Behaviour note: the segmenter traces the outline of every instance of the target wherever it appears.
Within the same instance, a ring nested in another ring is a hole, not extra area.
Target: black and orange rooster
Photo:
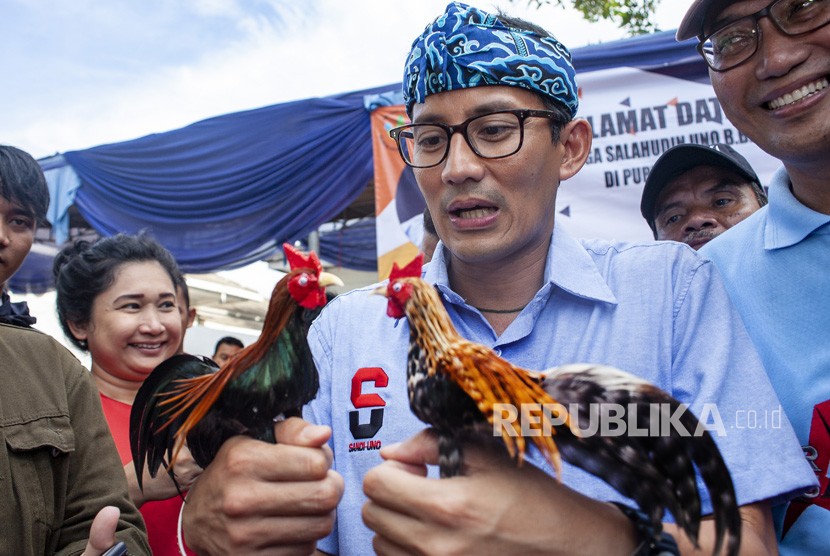
[[[670,511],[678,524],[694,542],[699,537],[701,506],[695,475],[696,466],[711,496],[717,536],[715,554],[719,552],[728,533],[727,554],[736,555],[740,544],[741,521],[730,474],[713,439],[690,411],[668,394],[644,380],[617,369],[598,365],[567,365],[540,372],[524,370],[499,357],[493,350],[459,336],[434,287],[421,279],[422,255],[402,269],[393,264],[388,284],[375,292],[388,297],[387,314],[396,319],[406,317],[411,331],[406,373],[411,411],[437,432],[440,474],[444,478],[462,473],[462,441],[472,434],[482,436],[499,434],[509,454],[521,463],[528,447],[522,433],[520,419],[506,420],[498,412],[507,407],[531,411],[524,425],[537,431],[529,438],[561,478],[561,458],[600,478],[637,503],[641,511],[648,516],[655,531],[661,531],[664,510]],[[647,430],[655,418],[678,414],[684,431],[665,426],[669,433],[641,436],[584,434],[601,403],[636,411],[636,423]]]
[[[174,356],[158,366],[143,383],[132,406],[130,428],[131,449],[139,483],[146,460],[149,472],[154,478],[162,462],[171,474],[169,462],[174,462],[182,446],[186,443],[198,465],[204,468],[212,461],[223,442],[233,435],[245,435],[274,443],[273,427],[275,419],[300,415],[302,406],[315,397],[319,387],[318,376],[306,338],[308,328],[327,300],[325,287],[343,284],[338,277],[323,271],[315,252],[305,256],[287,243],[283,247],[291,270],[275,285],[259,338],[218,369],[210,359],[185,354]]]

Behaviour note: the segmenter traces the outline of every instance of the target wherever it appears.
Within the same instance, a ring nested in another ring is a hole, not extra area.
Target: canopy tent
[[[123,142],[68,152],[41,160],[53,198],[50,210],[54,238],[59,245],[68,235],[68,213],[71,206],[101,235],[147,230],[171,250],[186,272],[204,273],[239,267],[272,255],[284,241],[300,240],[341,214],[373,181],[373,161],[370,114],[375,107],[399,102],[399,83],[322,98],[313,98],[214,117],[182,128]],[[677,43],[671,31],[575,49],[572,56],[579,75],[623,66],[699,83],[708,83],[707,71],[692,42]],[[373,268],[377,254],[374,222],[366,220],[333,227],[321,236],[321,257],[354,268]],[[45,280],[22,282],[43,272],[20,272],[11,289],[30,291],[43,287]],[[37,264],[39,258],[32,257],[27,266]]]
[[[242,266],[270,255],[281,243],[304,237],[346,207],[366,186],[372,176],[371,147],[367,140],[369,125],[362,98],[372,90],[276,105],[212,118],[182,128],[129,141],[63,153],[64,167],[69,166],[80,182],[73,200],[83,218],[102,235],[148,230],[172,251],[185,271],[207,271]]]

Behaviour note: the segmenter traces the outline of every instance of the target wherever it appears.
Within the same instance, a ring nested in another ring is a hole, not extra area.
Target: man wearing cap
[[[590,151],[592,132],[586,120],[575,117],[579,102],[569,50],[544,30],[520,20],[453,2],[413,43],[403,79],[405,105],[412,123],[391,131],[396,141],[416,133],[430,140],[426,155],[416,157],[401,144],[401,154],[413,170],[442,243],[422,276],[434,285],[461,335],[491,347],[508,360],[525,368],[539,369],[580,361],[600,362],[631,371],[669,391],[699,414],[704,404],[715,403],[730,424],[738,410],[770,411],[779,406],[754,349],[711,264],[685,247],[668,242],[628,244],[576,240],[553,222],[558,185],[581,169]],[[572,466],[563,465],[562,483],[551,479],[549,467],[518,466],[502,453],[466,446],[464,476],[439,481],[424,476],[437,459],[437,444],[410,410],[407,388],[408,323],[387,317],[386,302],[369,287],[344,294],[331,301],[311,326],[308,338],[320,376],[320,390],[303,415],[331,432],[329,462],[346,483],[333,532],[316,545],[320,551],[344,555],[385,554],[631,554],[651,540],[611,501],[626,503],[612,487]],[[238,441],[209,466],[190,495],[183,524],[186,540],[225,536],[227,522],[246,531],[254,547],[279,545],[279,532],[321,497],[302,498],[295,490],[305,485],[300,467],[293,464],[290,479],[279,471],[280,459],[249,464],[260,441]],[[743,554],[763,554],[774,542],[767,500],[808,489],[814,480],[787,423],[778,428],[731,431],[716,440],[733,474],[743,519]],[[233,490],[225,479],[238,468],[257,478]],[[715,527],[706,520],[700,541],[711,553]],[[255,508],[271,504],[262,524],[250,518]],[[282,441],[281,459],[306,433]],[[225,500],[208,513],[192,506]],[[692,551],[690,540],[678,538],[683,550]],[[234,520],[233,510],[244,514],[247,520]],[[704,514],[712,511],[704,492]],[[293,500],[296,513],[285,513]]]
[[[651,228],[656,240],[672,240],[686,243],[697,250],[712,239],[746,218],[767,203],[767,197],[756,174],[746,159],[728,145],[719,143],[710,145],[685,144],[676,146],[666,151],[657,161],[648,174],[641,201],[641,212]]]
[[[730,296],[741,315],[819,482],[819,487],[802,498],[773,509],[782,554],[826,554],[830,545],[830,497],[828,491],[830,444],[830,297],[827,293],[830,252],[830,98],[828,83],[830,66],[830,3],[824,1],[770,0],[727,2],[700,0],[691,5],[678,30],[677,39],[698,38],[699,49],[709,67],[713,88],[728,119],[765,151],[784,163],[768,185],[769,204],[729,232],[706,245],[700,252],[713,260],[720,270]]]

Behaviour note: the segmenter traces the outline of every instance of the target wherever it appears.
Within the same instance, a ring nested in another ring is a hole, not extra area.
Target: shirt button
[[[502,352],[500,348],[494,348],[494,353],[495,351],[496,355],[501,356]]]

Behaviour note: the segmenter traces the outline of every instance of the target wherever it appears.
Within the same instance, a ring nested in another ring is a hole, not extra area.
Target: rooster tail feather
[[[479,410],[494,429],[493,433],[500,435],[510,455],[522,463],[527,448],[525,436],[529,435],[532,442],[554,469],[557,479],[561,479],[561,461],[554,438],[559,428],[572,429],[572,423],[564,408],[546,393],[534,376],[496,356],[489,348],[468,343],[470,357],[464,365],[440,365],[445,372],[476,404]]]
[[[730,556],[737,556],[740,545],[742,523],[731,475],[711,434],[697,418],[689,411],[685,411],[681,418],[681,423],[690,433],[688,448],[690,454],[710,495],[716,530],[716,545],[714,553],[720,553],[726,535],[728,535],[726,553]]]
[[[615,404],[626,410],[627,424],[636,423],[638,429],[648,431],[641,435],[634,435],[630,430],[622,436],[591,436],[577,441],[562,434],[558,442],[564,459],[598,476],[635,501],[658,527],[665,508],[671,512],[680,528],[696,543],[700,528],[701,508],[695,472],[696,467],[711,496],[717,535],[717,553],[722,545],[725,532],[729,533],[728,554],[736,554],[740,539],[741,522],[730,474],[713,439],[692,412],[668,394],[640,378],[610,367],[585,365],[568,365],[546,371],[543,385],[550,395],[569,405],[583,409],[593,404]],[[682,426],[677,429],[671,424],[676,418]]]
[[[661,528],[665,509],[669,509],[673,515],[680,512],[682,504],[674,494],[671,482],[667,481],[652,459],[648,450],[623,436],[604,436],[595,430],[595,416],[586,405],[569,405],[573,413],[571,418],[583,430],[580,436],[570,435],[570,430],[563,427],[557,437],[557,445],[564,460],[603,480],[624,496],[633,500],[642,511],[648,515],[653,526],[657,529]]]
[[[239,365],[242,358],[238,356],[212,374],[183,379],[178,381],[170,395],[160,403],[165,406],[165,415],[168,419],[164,426],[181,419],[183,420],[174,435],[175,441],[172,452],[171,461],[175,461],[188,436],[208,413],[228,384],[245,369]]]
[[[130,416],[130,446],[139,487],[143,487],[143,473],[145,465],[151,476],[155,477],[162,463],[167,468],[171,459],[171,449],[174,444],[174,436],[181,424],[181,419],[170,419],[164,406],[164,396],[175,388],[178,380],[209,375],[215,371],[217,365],[209,359],[186,354],[171,357],[157,366],[143,382],[133,403]]]

